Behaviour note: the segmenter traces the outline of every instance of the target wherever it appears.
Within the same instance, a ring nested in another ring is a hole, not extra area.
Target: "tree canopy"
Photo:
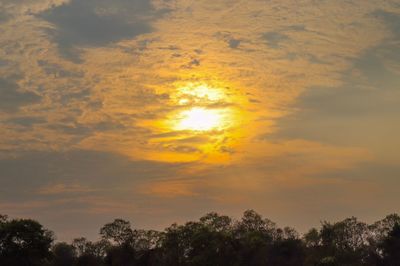
[[[213,212],[206,214],[197,221],[190,221],[182,225],[174,224],[162,231],[135,229],[128,220],[118,219],[104,225],[99,231],[99,240],[93,242],[83,237],[74,239],[71,243],[60,242],[55,244],[53,233],[34,220],[26,219],[10,219],[5,215],[0,215],[0,265],[9,266],[132,266],[140,265],[147,266],[254,266],[361,266],[400,266],[400,217],[396,214],[392,214],[379,221],[369,225],[352,217],[334,223],[322,222],[320,228],[313,228],[301,236],[295,229],[288,227],[280,228],[273,222],[252,210],[247,210],[239,220]]]

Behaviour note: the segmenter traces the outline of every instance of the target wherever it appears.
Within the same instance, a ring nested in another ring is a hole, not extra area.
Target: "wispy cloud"
[[[56,225],[80,215],[90,230],[100,217],[122,213],[144,224],[167,223],[214,209],[240,214],[243,208],[255,208],[272,214],[279,223],[297,219],[303,210],[309,211],[310,215],[298,222],[305,224],[325,216],[340,216],[346,211],[362,209],[363,201],[378,205],[397,200],[395,176],[399,173],[398,134],[400,65],[399,48],[400,6],[393,0],[339,1],[238,1],[86,0],[2,0],[0,4],[0,134],[0,187],[1,209],[21,215],[32,209],[41,217]],[[202,131],[175,126],[195,107],[213,112],[229,110],[220,127]],[[374,203],[367,196],[367,191],[379,196]],[[384,169],[391,169],[386,178],[378,173]],[[355,190],[358,197],[350,199]]]

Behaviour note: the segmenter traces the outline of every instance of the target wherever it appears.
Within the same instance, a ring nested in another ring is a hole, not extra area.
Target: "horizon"
[[[33,218],[57,233],[59,239],[67,241],[82,235],[94,240],[101,226],[115,218],[130,220],[134,228],[163,229],[173,224],[193,220],[213,211],[238,219],[245,210],[252,209],[282,226],[291,226],[303,233],[309,228],[319,226],[321,219],[333,222],[353,216],[369,223],[379,220],[391,213],[400,213],[400,137],[400,3],[395,0],[336,1],[190,0],[0,0],[0,213],[12,217]]]
[[[11,217],[4,213],[0,213],[6,221],[17,221],[32,220],[40,224],[47,230],[53,234],[54,241],[53,245],[60,243],[73,243],[76,239],[83,238],[88,241],[91,242],[101,241],[102,237],[100,233],[101,232],[101,228],[118,220],[121,220],[129,223],[132,230],[138,230],[164,232],[175,225],[180,226],[185,226],[188,224],[201,222],[201,218],[205,217],[209,215],[215,214],[221,217],[227,217],[230,219],[233,226],[241,222],[246,212],[253,212],[260,216],[264,220],[272,222],[276,229],[281,229],[288,228],[292,229],[294,233],[298,233],[299,239],[303,239],[312,229],[321,230],[323,229],[324,224],[328,224],[333,225],[342,223],[348,219],[352,219],[355,218],[358,223],[365,224],[368,226],[373,226],[391,216],[395,217],[389,220],[397,221],[400,217],[398,213],[389,213],[373,221],[368,221],[360,219],[359,217],[351,216],[340,218],[336,220],[332,220],[320,219],[317,225],[305,228],[301,231],[295,226],[288,224],[279,224],[269,217],[252,209],[247,209],[241,213],[241,215],[237,217],[231,216],[224,213],[220,213],[213,211],[207,212],[200,216],[193,219],[186,220],[179,222],[172,222],[165,226],[161,226],[158,228],[146,227],[137,227],[134,222],[123,217],[115,217],[99,225],[99,226],[92,230],[91,235],[88,235],[86,231],[81,235],[75,235],[68,239],[60,239],[56,231],[53,230],[39,220],[34,219],[31,217]]]

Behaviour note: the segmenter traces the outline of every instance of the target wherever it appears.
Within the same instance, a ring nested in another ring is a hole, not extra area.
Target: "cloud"
[[[38,60],[37,62],[39,66],[43,69],[46,75],[52,76],[55,78],[82,78],[85,76],[84,75],[83,71],[71,71],[64,69],[62,65],[54,63],[52,63],[46,60]]]
[[[393,77],[387,75],[387,72],[380,71],[374,73],[375,67],[375,63],[377,63],[379,68],[382,68],[382,66],[393,72],[392,75],[400,75],[400,54],[397,52],[400,48],[400,14],[398,13],[387,12],[382,10],[378,10],[374,12],[373,11],[372,16],[376,17],[384,23],[388,29],[389,33],[386,37],[385,42],[382,43],[373,50],[372,49],[371,53],[373,57],[369,58],[371,60],[365,62],[365,68],[370,70],[368,75],[372,75],[372,77],[376,79],[380,77],[379,81],[384,81]]]
[[[117,187],[122,187],[148,180],[166,177],[173,175],[184,164],[172,164],[147,161],[132,161],[128,158],[124,156],[111,153],[81,150],[72,150],[63,152],[27,152],[15,158],[4,159],[0,160],[0,167],[2,170],[0,174],[0,185],[1,197],[4,199],[28,198],[33,196],[32,192],[57,184],[73,184],[91,189],[95,189]]]
[[[187,166],[181,163],[164,163],[142,160],[132,160],[125,156],[113,153],[91,151],[85,150],[73,150],[56,152],[47,151],[39,152],[26,152],[14,158],[0,159],[0,211],[15,217],[25,217],[36,218],[50,228],[57,231],[57,236],[67,241],[77,235],[83,235],[92,238],[97,237],[97,229],[107,221],[116,217],[126,217],[137,221],[144,218],[143,212],[151,212],[158,204],[149,200],[156,195],[147,194],[149,188],[145,184],[174,177]],[[141,225],[146,226],[150,220]],[[174,221],[169,220],[165,225]]]
[[[171,145],[166,144],[168,145],[163,145],[165,146],[164,149],[165,149],[180,153],[197,153],[202,151],[194,146],[184,145],[175,145],[169,144]]]
[[[20,116],[22,117],[17,117],[6,120],[7,123],[24,127],[30,128],[34,125],[38,124],[42,124],[46,122],[47,121],[44,117],[26,116]]]
[[[394,145],[380,140],[391,135],[393,137],[400,133],[400,129],[395,121],[400,113],[398,97],[398,93],[383,93],[379,91],[354,87],[350,85],[339,88],[314,88],[303,95],[299,100],[296,107],[299,111],[292,115],[278,121],[277,127],[279,129],[275,136],[281,138],[299,138],[311,140],[317,140],[333,144],[342,145],[347,145],[376,148],[386,143],[385,145]],[[369,132],[367,136],[364,132]],[[392,139],[396,142],[396,138]]]
[[[215,35],[215,37],[222,40],[227,43],[230,48],[234,49],[238,48],[243,40],[235,37],[233,37],[233,33],[229,32],[225,32],[223,31],[221,32],[217,32]]]
[[[400,13],[398,13],[390,12],[379,9],[374,12],[372,12],[372,16],[378,17],[379,18],[383,20],[389,27],[393,34],[393,39],[395,40],[399,40],[400,38]]]
[[[85,1],[73,0],[62,5],[53,7],[46,11],[42,12],[39,16],[54,25],[55,29],[48,30],[50,34],[58,44],[61,52],[65,56],[73,60],[77,60],[79,53],[75,48],[84,47],[90,47],[103,46],[126,39],[131,39],[142,34],[152,32],[152,27],[149,20],[160,15],[148,0],[120,0],[111,2],[100,0],[89,0]]]
[[[228,43],[230,48],[234,48],[232,49],[238,48],[241,42],[241,40],[232,38],[233,39],[230,39]]]
[[[267,32],[262,35],[262,37],[267,41],[267,45],[270,47],[275,49],[279,48],[281,43],[285,41],[289,40],[289,38],[287,35],[277,32]]]
[[[33,92],[27,91],[21,91],[18,85],[12,80],[8,80],[0,78],[0,111],[10,112],[17,111],[20,107],[40,102],[41,96]]]
[[[8,14],[3,10],[1,10],[0,13],[0,22],[6,22],[9,18],[9,14]]]
[[[353,1],[304,1],[297,6],[291,1],[235,1],[91,0],[2,0],[0,12],[7,22],[1,24],[0,80],[0,132],[0,187],[1,209],[12,215],[31,215],[67,236],[95,231],[107,219],[123,215],[142,225],[159,227],[175,221],[190,219],[213,209],[234,214],[247,208],[256,208],[284,223],[294,221],[307,227],[315,220],[343,215],[342,210],[356,210],[365,199],[371,204],[373,197],[368,197],[368,191],[379,194],[386,182],[393,188],[387,196],[395,202],[397,168],[384,172],[384,167],[399,164],[399,77],[398,6],[392,1],[365,1],[361,6]],[[200,133],[172,130],[176,113],[196,105],[206,108],[231,108],[235,110],[232,129]],[[198,82],[227,91],[222,100],[213,103],[177,93],[178,89]],[[367,179],[369,169],[375,177],[382,170],[381,188],[375,189]],[[177,104],[183,96],[189,100],[188,106]],[[349,198],[355,190],[360,193],[356,200]],[[20,73],[21,78],[4,78]],[[373,171],[366,166],[378,164]]]
[[[184,197],[194,197],[199,195],[195,190],[199,183],[192,180],[166,180],[164,181],[150,182],[144,185],[142,189],[143,193],[153,197],[169,198]]]
[[[353,61],[353,66],[343,74],[343,84],[337,87],[316,87],[308,89],[301,95],[293,106],[294,113],[278,121],[277,126],[278,130],[274,137],[279,138],[291,139],[296,138],[319,141],[336,145],[364,147],[371,150],[380,160],[398,161],[400,154],[392,147],[400,144],[397,137],[400,133],[400,127],[397,121],[400,114],[400,93],[398,89],[400,82],[400,76],[395,69],[400,69],[399,61],[395,59],[396,64],[390,64],[386,61],[397,57],[399,47],[390,45],[383,43],[369,49]],[[392,141],[385,141],[388,137]]]
[[[184,68],[190,68],[188,69],[200,66],[201,62],[199,59],[193,58],[195,59],[193,59],[188,63],[182,66]]]
[[[43,195],[52,195],[71,194],[85,194],[93,192],[97,191],[96,190],[91,188],[82,186],[78,184],[68,184],[58,183],[60,184],[48,185],[47,185],[43,187],[38,190],[38,194]]]
[[[70,135],[77,135],[83,137],[102,132],[124,130],[125,126],[119,123],[111,121],[98,121],[100,122],[75,123],[77,122],[67,123],[55,123],[47,124],[45,128],[56,131],[58,133]],[[133,127],[129,128],[133,130]]]

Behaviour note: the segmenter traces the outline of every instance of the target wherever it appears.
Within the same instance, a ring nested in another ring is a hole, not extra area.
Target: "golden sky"
[[[400,158],[400,5],[397,0],[338,0],[328,1],[306,0],[195,0],[0,0],[0,212],[15,216],[36,218],[59,233],[59,239],[69,239],[78,235],[94,236],[99,226],[116,217],[128,218],[137,227],[162,229],[172,223],[196,218],[209,211],[216,211],[236,217],[246,209],[252,208],[280,224],[294,226],[302,230],[319,224],[320,220],[334,220],[353,215],[370,221],[392,212],[399,212]]]

